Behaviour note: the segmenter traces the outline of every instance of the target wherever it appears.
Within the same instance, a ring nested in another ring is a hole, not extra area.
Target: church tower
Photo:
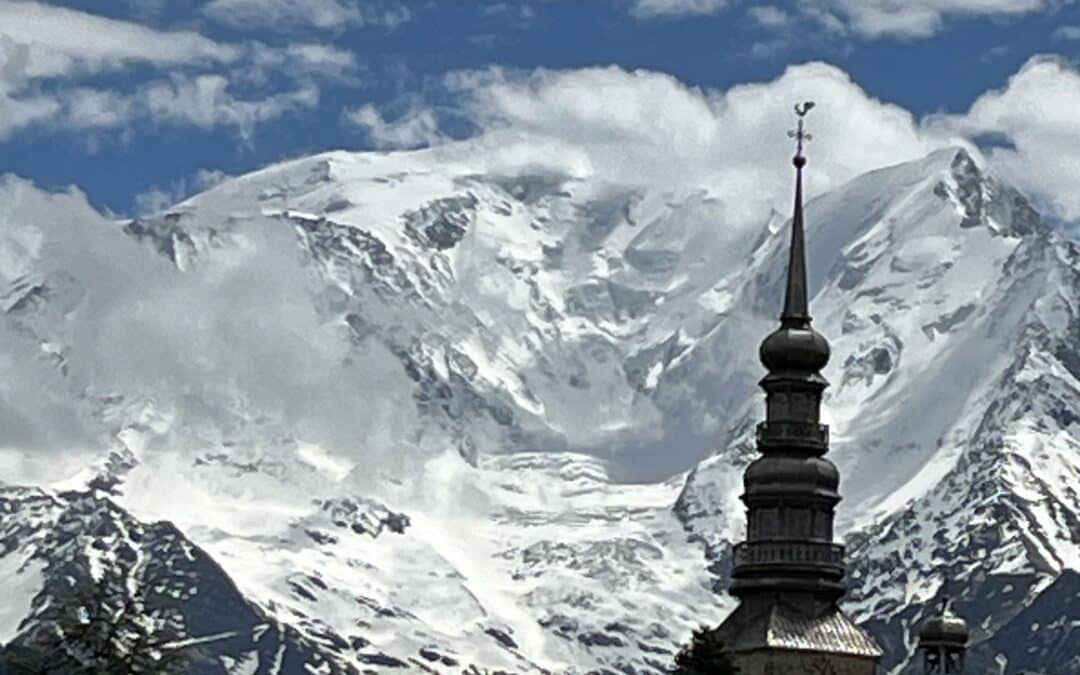
[[[743,675],[875,675],[881,651],[873,639],[845,615],[837,604],[844,594],[844,547],[833,542],[834,510],[840,500],[838,468],[824,457],[829,448],[828,427],[820,423],[821,398],[828,383],[820,373],[831,356],[827,340],[812,328],[808,300],[802,188],[802,174],[807,161],[802,148],[810,138],[804,127],[804,118],[814,103],[797,105],[798,128],[789,134],[797,140],[795,200],[785,294],[780,324],[760,345],[760,358],[769,373],[759,382],[766,395],[766,420],[757,426],[757,446],[761,455],[745,470],[743,500],[747,509],[747,539],[734,547],[734,579],[730,591],[741,603],[718,630]]]

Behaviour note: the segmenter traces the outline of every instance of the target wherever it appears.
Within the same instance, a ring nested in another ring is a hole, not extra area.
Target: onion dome
[[[783,326],[768,336],[761,344],[759,354],[762,364],[771,372],[793,371],[818,372],[826,366],[830,357],[830,348],[826,339],[807,324],[805,327],[791,328]]]
[[[950,606],[946,605],[940,613],[930,617],[923,625],[919,635],[920,646],[937,645],[947,645],[959,647],[965,647],[970,636],[966,622],[960,617],[953,613]]]
[[[798,490],[801,494],[808,493],[832,497],[836,497],[839,484],[839,471],[833,463],[821,457],[798,457],[779,455],[767,455],[757,459],[748,467],[744,475],[744,485],[748,496],[763,492]]]

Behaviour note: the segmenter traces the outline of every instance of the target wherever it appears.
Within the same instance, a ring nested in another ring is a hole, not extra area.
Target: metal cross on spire
[[[801,164],[805,164],[805,159],[803,156],[804,143],[808,142],[812,139],[812,135],[805,130],[804,119],[807,114],[816,104],[812,101],[807,101],[793,106],[798,117],[797,129],[788,131],[788,136],[797,140],[796,163],[801,169]]]

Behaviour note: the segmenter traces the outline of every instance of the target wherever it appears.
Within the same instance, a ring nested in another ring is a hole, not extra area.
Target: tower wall
[[[740,675],[877,675],[877,659],[873,658],[841,655],[826,653],[799,651],[762,650],[735,654],[734,660],[739,669]]]

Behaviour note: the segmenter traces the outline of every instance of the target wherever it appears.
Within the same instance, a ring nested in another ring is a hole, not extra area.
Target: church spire
[[[844,592],[844,547],[833,540],[835,508],[840,501],[839,471],[825,456],[829,449],[829,430],[820,417],[823,392],[829,384],[820,373],[830,360],[829,342],[810,326],[802,189],[803,145],[810,139],[803,122],[813,103],[797,104],[798,128],[789,134],[797,140],[795,206],[780,326],[764,339],[758,353],[767,373],[760,383],[765,393],[765,420],[756,427],[758,457],[745,469],[743,501],[746,506],[747,524],[746,539],[734,546],[731,593],[739,599],[739,605],[718,630],[745,675],[816,672],[824,666],[853,675],[873,675],[882,652],[873,639],[847,617],[837,605]]]
[[[811,318],[809,311],[803,197],[802,188],[803,170],[807,163],[803,146],[813,138],[805,128],[804,118],[815,104],[810,101],[795,105],[798,126],[787,134],[796,140],[796,153],[793,160],[796,171],[795,198],[791,229],[791,239],[788,257],[787,275],[780,329],[771,334],[761,345],[760,354],[761,360],[770,372],[769,378],[789,379],[794,376],[822,385],[827,384],[818,372],[828,363],[829,349],[827,340],[811,328]],[[816,415],[811,419],[803,420],[816,423]]]
[[[808,311],[807,282],[802,188],[802,173],[807,161],[803,153],[804,144],[813,138],[805,129],[804,122],[805,115],[815,106],[811,100],[795,106],[795,110],[798,117],[797,129],[789,132],[789,136],[796,139],[797,147],[793,163],[796,168],[796,182],[794,212],[792,222],[792,237],[789,255],[788,275],[782,318],[784,325],[788,327],[806,327],[811,321]]]

